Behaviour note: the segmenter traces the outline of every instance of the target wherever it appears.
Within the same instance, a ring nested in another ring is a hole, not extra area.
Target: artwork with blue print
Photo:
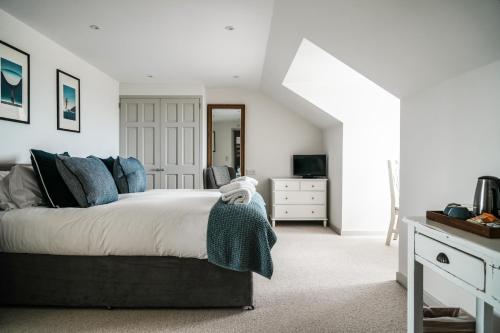
[[[1,58],[0,62],[1,80],[1,103],[2,103],[18,107],[22,107],[23,101],[23,95],[22,66],[5,58]]]
[[[63,104],[64,106],[63,111],[63,115],[64,119],[75,121],[76,121],[76,93],[75,89],[69,86],[65,85],[63,85]]]

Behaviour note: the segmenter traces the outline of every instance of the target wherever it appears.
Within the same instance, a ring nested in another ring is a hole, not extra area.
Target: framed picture
[[[0,119],[5,120],[29,124],[30,122],[30,58],[29,54],[10,45],[0,40]]]
[[[81,117],[80,102],[80,80],[73,76],[58,69],[57,72],[57,129],[67,131],[80,133],[80,121]]]

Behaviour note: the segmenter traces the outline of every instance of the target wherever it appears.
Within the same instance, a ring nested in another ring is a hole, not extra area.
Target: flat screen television
[[[293,155],[293,176],[300,176],[304,178],[325,177],[327,172],[327,159],[326,155]]]

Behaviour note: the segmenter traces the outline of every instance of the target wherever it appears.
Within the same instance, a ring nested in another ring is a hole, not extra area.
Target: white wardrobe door
[[[154,189],[161,188],[160,127],[160,99],[121,99],[120,104],[120,155],[126,157],[132,156],[138,159],[143,163],[147,173],[148,189]]]
[[[160,124],[161,128],[162,166],[165,170],[162,174],[162,188],[175,189],[191,189],[200,188],[201,180],[201,147],[200,124],[201,120],[199,99],[194,98],[186,99],[161,99],[161,111]]]

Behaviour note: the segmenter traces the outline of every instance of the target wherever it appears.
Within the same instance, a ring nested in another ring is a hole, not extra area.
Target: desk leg
[[[414,240],[414,228],[409,226],[408,231],[408,253],[407,298],[407,324],[408,326],[407,333],[421,333],[423,330],[423,265],[415,261]]]
[[[476,298],[476,333],[493,333],[493,307],[479,298]]]

